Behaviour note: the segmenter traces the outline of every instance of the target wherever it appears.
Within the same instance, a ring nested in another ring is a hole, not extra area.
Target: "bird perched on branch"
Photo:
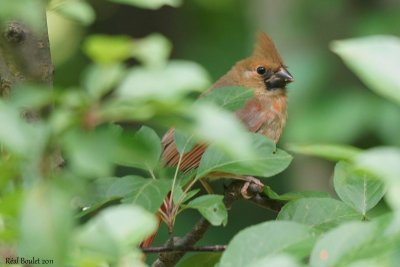
[[[239,61],[207,91],[205,93],[227,86],[239,86],[254,90],[254,96],[245,103],[243,107],[235,112],[236,116],[249,131],[261,134],[273,140],[276,144],[280,137],[287,118],[287,100],[286,85],[294,80],[292,76],[288,71],[287,68],[276,49],[271,39],[264,33],[259,33],[257,39],[253,54],[249,57]],[[163,150],[162,158],[165,165],[173,167],[178,165],[180,156],[174,141],[174,129],[170,129],[164,136],[162,140]],[[182,171],[187,171],[198,167],[202,156],[207,148],[206,144],[196,144],[193,149],[182,156],[179,168]],[[242,180],[246,182],[241,193],[245,196],[249,183],[255,183],[263,186],[257,179],[247,176],[239,176],[234,174],[218,173],[212,173],[208,175],[212,177],[217,176]],[[143,247],[150,246],[152,239],[146,240],[142,245]],[[164,211],[171,207],[161,206]],[[172,203],[170,201],[165,201],[164,204]]]

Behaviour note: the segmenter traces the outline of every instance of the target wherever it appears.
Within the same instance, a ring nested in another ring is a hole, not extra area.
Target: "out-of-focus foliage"
[[[79,23],[83,25],[89,25],[94,22],[95,18],[95,13],[92,7],[84,0],[71,0],[67,1],[63,0],[54,0],[49,3],[48,9],[57,13],[64,17],[65,17],[75,22]]]
[[[1,8],[0,11],[0,22],[10,21],[15,19],[15,14],[19,14],[19,20],[26,24],[30,26],[34,30],[38,30],[43,28],[43,13],[45,9],[46,4],[46,0],[31,1],[27,0],[13,1],[1,0],[0,3]]]
[[[400,38],[392,36],[373,36],[360,39],[341,41],[337,41],[332,44],[332,50],[342,57],[346,64],[373,90],[377,93],[400,104],[400,78],[398,75],[398,71],[400,68]]]
[[[180,213],[187,209],[195,209],[214,225],[227,225],[227,211],[222,201],[223,195],[197,195],[199,189],[189,190],[194,183],[187,187],[178,172],[170,173],[161,163],[161,141],[159,135],[151,128],[145,125],[138,129],[120,126],[129,123],[166,127],[177,126],[182,136],[193,136],[195,141],[213,143],[206,153],[205,162],[191,178],[197,181],[213,170],[223,168],[209,163],[209,159],[220,158],[224,163],[223,170],[229,172],[251,172],[254,167],[260,175],[269,176],[282,171],[287,167],[291,159],[284,151],[276,149],[272,142],[256,135],[249,135],[244,128],[230,112],[239,109],[251,96],[245,88],[229,88],[235,92],[227,97],[218,92],[209,93],[202,101],[194,101],[192,94],[198,94],[210,85],[208,74],[199,64],[189,61],[168,59],[171,48],[170,42],[160,34],[153,34],[137,40],[127,36],[94,35],[87,37],[82,49],[94,63],[88,64],[80,82],[72,88],[62,89],[55,85],[54,90],[38,85],[21,84],[13,90],[9,98],[0,100],[0,123],[5,126],[0,129],[1,154],[0,161],[0,195],[1,247],[13,249],[11,255],[27,258],[35,257],[47,260],[54,266],[79,266],[112,264],[118,266],[144,265],[141,261],[142,254],[138,246],[143,239],[156,229],[155,214],[168,192],[172,191]],[[91,23],[90,8],[86,2],[77,1],[65,2],[51,2],[50,8],[59,14],[84,24]],[[32,123],[27,123],[19,113],[26,109],[40,113],[51,105],[51,112]],[[130,175],[122,177],[118,176],[118,169],[124,167]],[[126,60],[136,59],[141,63],[134,66],[127,65]],[[64,161],[63,167],[57,166]]]
[[[273,185],[265,187],[264,194],[269,198],[287,203],[274,220],[248,227],[249,223],[233,237],[224,253],[188,256],[178,266],[205,266],[218,263],[218,266],[389,266],[396,266],[400,241],[400,163],[398,115],[400,109],[397,105],[400,85],[398,78],[399,47],[397,37],[374,37],[337,41],[331,47],[368,87],[394,102],[389,104],[375,95],[361,90],[362,85],[346,83],[344,75],[350,76],[344,66],[332,63],[334,55],[328,51],[328,44],[333,38],[315,32],[313,17],[322,16],[324,20],[344,23],[336,18],[347,6],[347,2],[330,3],[314,1],[291,4],[292,12],[284,21],[277,6],[286,11],[288,3],[255,2],[203,1],[199,0],[182,6],[190,18],[180,27],[195,27],[198,9],[190,9],[186,5],[194,5],[204,11],[219,13],[201,20],[204,28],[178,44],[157,33],[147,32],[134,39],[124,32],[110,35],[94,30],[95,34],[87,34],[81,50],[88,57],[65,73],[56,72],[56,84],[54,90],[38,85],[23,84],[14,89],[9,99],[0,99],[0,224],[0,253],[1,257],[38,257],[53,266],[146,266],[138,244],[157,228],[155,213],[169,191],[176,206],[176,222],[193,208],[215,226],[230,226],[233,222],[218,192],[207,195],[192,185],[212,171],[220,171],[269,177],[286,170],[293,157],[260,135],[248,133],[232,113],[243,105],[252,95],[251,91],[240,87],[229,87],[211,92],[199,100],[193,99],[211,85],[209,76],[219,77],[218,69],[224,64],[232,65],[239,47],[244,46],[245,26],[232,15],[245,7],[264,12],[265,3],[273,12],[252,17],[256,20],[280,18],[279,26],[271,30],[273,38],[277,30],[288,39],[286,45],[293,50],[284,56],[297,81],[289,89],[290,106],[288,123],[283,140],[290,140],[292,151],[337,162],[332,175],[336,198],[325,192],[287,192]],[[93,7],[83,0],[65,1],[50,1],[49,12],[69,21],[71,33],[58,35],[61,44],[69,38],[74,45],[65,45],[67,55],[71,55],[79,42],[83,27],[94,23],[96,6],[107,4],[93,1]],[[196,142],[212,143],[206,151],[198,169],[184,174],[163,167],[161,159],[161,140],[160,129],[164,130],[176,126],[174,137],[180,153],[191,150]],[[364,33],[371,28],[379,32],[381,20],[399,20],[386,9],[386,15],[374,11],[353,24],[353,35]],[[181,6],[181,0],[112,0],[106,1],[111,8],[116,2],[147,9]],[[27,15],[15,1],[3,1],[0,13],[1,19],[7,19],[11,10],[30,22],[34,8]],[[361,149],[351,146],[360,141],[365,148],[376,143],[362,143],[365,131],[383,140],[384,147]],[[21,110],[34,110],[44,114],[38,122],[28,123],[20,116]],[[210,75],[195,61],[170,59],[172,44],[180,50],[174,52],[210,66]],[[328,40],[319,47],[302,43],[301,34]],[[296,19],[303,30],[288,32],[285,24]],[[63,46],[53,46],[53,50],[63,55]],[[71,76],[75,69],[82,70],[80,78]],[[60,77],[69,82],[67,87],[57,83]],[[278,49],[286,44],[278,38]],[[59,168],[61,154],[65,160],[63,166]],[[296,177],[302,170],[288,173]],[[228,18],[221,20],[221,9]],[[306,140],[310,145],[294,143]],[[51,112],[41,112],[51,105]],[[222,49],[210,49],[213,44]]]
[[[164,5],[168,5],[173,7],[177,7],[181,4],[182,0],[108,0],[110,1],[123,4],[127,4],[142,8],[153,9],[157,9],[163,6]]]

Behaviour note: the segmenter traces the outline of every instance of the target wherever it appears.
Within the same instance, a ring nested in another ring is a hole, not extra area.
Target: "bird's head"
[[[264,33],[259,33],[256,45],[252,56],[238,62],[233,69],[235,75],[240,76],[235,80],[242,86],[250,88],[254,88],[257,90],[265,90],[264,94],[273,94],[279,91],[285,90],[287,84],[293,82],[294,80],[284,64],[271,39]]]

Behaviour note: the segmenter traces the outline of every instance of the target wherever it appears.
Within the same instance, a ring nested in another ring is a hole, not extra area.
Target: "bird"
[[[248,131],[261,134],[277,143],[281,135],[287,120],[287,94],[286,85],[294,81],[293,77],[288,70],[276,48],[271,38],[264,32],[258,32],[253,53],[248,57],[239,61],[224,75],[219,79],[207,90],[199,97],[201,97],[215,90],[229,86],[239,86],[254,91],[253,97],[245,103],[243,107],[233,113],[239,119]],[[182,155],[181,159],[174,140],[174,128],[170,128],[165,134],[162,139],[162,160],[164,165],[170,167],[177,167],[179,162],[179,171],[186,172],[198,167],[200,163],[202,156],[207,148],[207,144],[197,144],[188,152]],[[241,176],[233,174],[222,173],[212,173],[208,176],[221,176],[227,178],[237,179],[245,181],[246,183],[241,192],[245,196],[249,183],[254,183],[263,186],[261,182],[253,177],[249,176]],[[144,247],[151,243],[154,236],[144,242]],[[162,205],[161,209],[165,211],[166,207]],[[164,200],[164,204],[169,202]]]
[[[257,40],[253,54],[249,57],[237,62],[229,71],[216,82],[202,95],[206,95],[212,91],[223,87],[232,86],[240,86],[254,91],[254,97],[246,102],[242,108],[235,112],[236,116],[249,131],[261,134],[271,139],[277,144],[287,120],[287,98],[286,85],[294,81],[293,76],[289,73],[272,40],[265,33],[261,32],[257,35]],[[162,145],[163,149],[162,158],[164,165],[171,167],[177,167],[180,156],[174,141],[174,129],[170,128],[162,139]],[[202,156],[208,146],[205,144],[196,144],[192,150],[184,154],[179,165],[180,171],[187,171],[198,167]]]

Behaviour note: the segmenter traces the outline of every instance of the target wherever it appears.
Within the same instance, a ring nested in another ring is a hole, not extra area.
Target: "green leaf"
[[[230,112],[224,110],[211,103],[199,102],[192,106],[192,107],[188,112],[194,123],[190,130],[191,130],[197,139],[202,140],[217,147],[219,151],[226,154],[235,159],[242,159],[240,160],[251,158],[254,154],[254,148],[252,145],[252,141],[251,136],[240,121]]]
[[[280,220],[287,220],[305,224],[324,231],[333,227],[343,222],[353,220],[361,220],[361,215],[351,208],[342,202],[331,198],[303,198],[293,201],[292,201],[285,205],[279,213],[277,219]]]
[[[0,0],[0,6],[2,7],[0,10],[0,21],[15,21],[17,20],[30,27],[35,31],[39,32],[43,34],[42,30],[46,28],[45,12],[46,8],[46,2],[44,1],[18,0],[19,1]]]
[[[370,149],[359,155],[355,160],[355,166],[364,169],[368,170],[379,177],[388,182],[392,181],[394,182],[399,180],[400,176],[400,149],[395,147],[375,147],[377,148]]]
[[[223,196],[219,195],[205,195],[197,198],[189,202],[186,207],[196,209],[213,225],[216,226],[222,225],[221,224],[225,226],[227,223],[228,215],[227,211],[223,202]]]
[[[96,99],[100,98],[112,90],[115,85],[119,82],[125,73],[125,67],[120,64],[114,64],[112,65],[91,65],[86,69],[85,74],[83,81],[83,85],[90,95]]]
[[[399,232],[400,228],[398,223],[400,218],[397,213],[395,217],[393,214],[388,214],[375,218],[369,222],[353,222],[344,224],[334,229],[323,235],[317,243],[311,255],[311,266],[354,266],[359,266],[360,262],[375,262],[388,263],[387,259],[394,260],[394,255],[397,251],[399,240]],[[392,267],[397,265],[388,265]],[[386,266],[384,263],[382,266]]]
[[[54,97],[54,91],[49,87],[33,85],[24,84],[14,87],[11,93],[9,101],[15,106],[19,108],[39,109],[44,107],[53,103]]]
[[[161,67],[166,64],[170,54],[172,46],[168,39],[160,34],[154,33],[144,38],[138,39],[134,39],[133,45],[132,56],[139,60],[143,64],[150,67]]]
[[[205,253],[199,253],[192,255],[189,256],[185,258],[181,261],[180,260],[176,266],[177,267],[197,267],[214,266],[217,264],[221,256],[221,253],[209,252]]]
[[[25,121],[20,114],[20,112],[17,108],[12,106],[8,103],[3,102],[0,98],[0,125],[3,125],[0,128],[0,144],[12,152],[25,157],[29,157],[33,158],[38,157],[45,147],[48,136],[48,130],[42,123],[38,122],[34,124],[30,124]],[[31,141],[35,139],[35,143]]]
[[[354,147],[345,145],[322,144],[304,145],[296,144],[292,144],[287,146],[289,150],[301,154],[315,156],[332,160],[336,161],[341,160],[351,160],[362,152],[362,150]]]
[[[275,144],[270,140],[263,136],[258,134],[249,134],[252,139],[255,152],[250,158],[234,159],[225,154],[214,145],[209,146],[202,157],[199,168],[198,167],[197,177],[205,177],[208,173],[218,171],[237,174],[238,175],[249,175],[267,177],[272,176],[284,170],[289,164],[292,158],[291,156],[282,150],[275,148]]]
[[[95,178],[95,177],[110,176],[114,168],[113,163],[115,147],[117,146],[115,138],[115,133],[113,127],[108,126],[95,129],[91,131],[85,131],[77,129],[73,129],[64,136],[62,143],[69,165],[75,173],[81,176]]]
[[[355,161],[354,165],[358,168],[368,171],[375,176],[381,178],[385,183],[387,188],[387,192],[385,196],[387,200],[392,207],[396,209],[400,209],[400,149],[393,147],[377,147],[366,151],[357,157]]]
[[[275,255],[268,255],[265,257],[258,260],[250,265],[247,266],[250,267],[260,267],[258,266],[267,267],[277,267],[275,266],[284,267],[300,267],[300,264],[288,254],[279,254]]]
[[[290,192],[280,195],[273,191],[271,187],[266,185],[264,187],[264,194],[269,198],[275,200],[285,201],[289,201],[296,200],[302,198],[325,198],[323,197],[329,198],[330,196],[328,193],[324,192],[307,191],[299,192]]]
[[[95,12],[91,6],[85,1],[77,0],[71,0],[69,1],[65,1],[59,2],[53,5],[53,7],[50,3],[50,10],[53,10],[65,17],[75,21],[83,25],[87,26],[93,23],[95,19]]]
[[[131,132],[125,131],[119,136],[119,144],[117,148],[116,155],[114,159],[116,163],[126,166],[130,166],[140,168],[145,170],[152,171],[158,166],[160,158],[162,148],[161,147],[161,141],[159,137],[154,130],[146,126],[142,126],[133,136]]]
[[[179,185],[175,187],[173,196],[173,200],[176,205],[180,200],[182,204],[183,203],[188,200],[192,198],[199,192],[200,192],[200,189],[196,189],[189,191],[183,198],[184,193],[181,186],[179,186]]]
[[[172,6],[173,7],[177,7],[181,5],[182,1],[183,0],[108,0],[112,2],[124,4],[131,5],[142,8],[151,9],[158,9],[164,5]]]
[[[269,255],[288,252],[292,255],[300,258],[307,255],[310,251],[314,242],[314,235],[310,227],[308,226],[293,222],[277,221],[271,221],[249,227],[239,232],[229,243],[227,249],[223,254],[220,262],[219,267],[236,267],[251,266]]]
[[[393,36],[372,36],[360,38],[338,41],[332,42],[331,49],[340,56],[352,71],[369,87],[378,94],[383,96],[400,104],[400,77],[397,72],[400,68],[400,38]]]
[[[4,191],[0,193],[2,194],[2,200],[0,203],[0,219],[2,222],[2,226],[0,230],[0,238],[5,244],[15,242],[20,233],[19,224],[21,212],[22,205],[22,201],[25,200],[25,192],[22,191],[10,193],[2,193],[8,188],[6,186]],[[5,176],[0,176],[0,182],[4,177]],[[0,171],[4,171],[1,169],[0,167]],[[3,174],[5,172],[0,172]]]
[[[385,193],[385,187],[383,182],[368,172],[354,168],[352,165],[344,162],[340,162],[335,165],[334,180],[334,184],[335,190],[338,195],[343,201],[357,210],[364,216],[366,215],[367,211],[374,207],[381,199]]]
[[[209,85],[209,81],[208,76],[204,69],[199,65],[193,62],[176,60],[170,62],[162,68],[153,68],[135,67],[130,71],[117,89],[116,93],[118,97],[126,100],[137,101],[157,100],[160,101],[176,101],[190,92],[197,91],[201,91]]]
[[[95,252],[102,257],[107,256],[107,258],[115,259],[121,255],[121,253],[132,250],[134,246],[138,246],[142,240],[154,232],[157,227],[157,220],[154,215],[139,207],[134,205],[129,205],[129,204],[110,207],[102,211],[79,230],[77,238],[78,242],[81,248]]]
[[[147,148],[151,151],[150,156],[150,157],[145,160],[144,164],[150,168],[153,169],[158,165],[161,154],[161,141],[159,137],[156,132],[152,129],[148,127],[144,126],[143,125],[137,133],[136,133],[134,138],[140,141],[141,142],[146,144]]]
[[[87,56],[88,56],[95,62],[102,64],[111,64],[120,62],[129,58],[132,56],[132,39],[128,36],[119,36],[97,35],[92,35],[87,37],[84,43],[83,49]]]
[[[152,179],[147,179],[137,176],[125,176],[125,177],[116,179],[114,183],[110,187],[107,192],[106,195],[108,199],[113,199],[117,197],[121,197],[123,203],[130,203],[135,204],[144,208],[150,212],[155,213],[158,209],[167,195],[171,188],[172,182],[171,180],[159,179],[158,180]]]
[[[32,189],[28,191],[22,205],[18,246],[18,256],[28,258],[52,259],[59,266],[65,266],[71,242],[72,230],[73,222],[70,201],[64,190],[55,186],[47,184],[38,184]]]
[[[323,235],[316,244],[311,254],[310,262],[312,267],[319,267],[338,266],[338,264],[344,257],[368,242],[371,242],[374,236],[376,229],[375,225],[370,223],[354,222],[349,222],[334,229]]]
[[[196,144],[196,142],[193,137],[193,135],[189,135],[184,132],[180,130],[175,128],[174,131],[174,138],[175,144],[177,149],[180,154],[186,153],[191,151]]]
[[[244,88],[244,87],[233,86],[231,87],[224,87],[213,90],[203,96],[199,101],[210,102],[215,103],[216,105],[229,111],[235,111],[243,107],[245,103],[253,97],[255,91]]]

